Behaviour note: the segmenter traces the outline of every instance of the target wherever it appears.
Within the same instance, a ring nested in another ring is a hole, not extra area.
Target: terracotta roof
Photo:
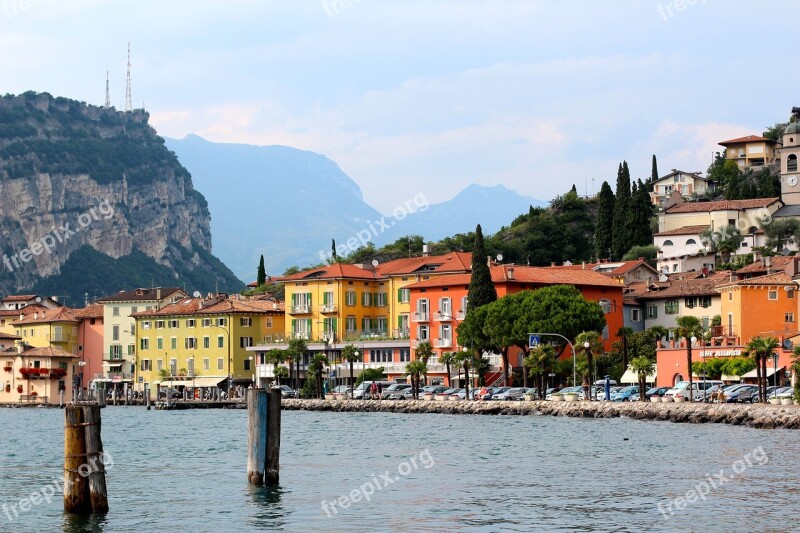
[[[20,337],[15,335],[2,332],[0,332],[0,340],[19,340],[22,338]]]
[[[137,288],[137,289],[126,291],[121,291],[118,293],[107,296],[98,300],[99,303],[112,302],[145,301],[157,301],[158,288]],[[160,288],[161,300],[169,297],[178,292],[184,294],[181,288],[171,287],[166,288]]]
[[[764,199],[729,200],[706,202],[692,202],[680,203],[667,209],[666,214],[705,212],[732,210],[740,210],[766,207],[780,201],[780,198],[763,198]]]
[[[0,309],[0,317],[13,317],[17,318],[21,315],[26,315],[36,313],[42,313],[48,310],[47,308],[38,304],[31,304],[16,310],[6,309]]]
[[[690,226],[685,226],[671,230],[666,231],[653,234],[654,237],[659,236],[684,235],[692,235],[699,234],[711,227],[708,225],[692,225]]]
[[[762,260],[758,260],[748,265],[737,270],[737,274],[748,274],[765,273],[769,270],[783,270],[797,258],[790,256],[774,256],[770,258],[771,266],[767,267]]]
[[[54,357],[73,358],[77,358],[80,356],[69,353],[54,347],[44,347],[32,348],[28,347],[20,355],[27,357]]]
[[[26,301],[35,299],[37,295],[10,295],[3,298],[2,301],[5,302]]]
[[[638,260],[627,261],[612,271],[604,274],[612,276],[620,276],[640,266],[644,266],[652,271],[657,274],[657,270],[652,267],[646,260],[642,259],[636,259]]]
[[[731,144],[743,143],[752,142],[761,142],[766,141],[766,142],[778,144],[777,142],[770,139],[765,138],[761,136],[753,135],[746,136],[729,140],[720,142],[717,144],[724,146]]]
[[[720,285],[720,287],[743,286],[767,286],[790,285],[794,285],[792,278],[787,274],[782,271],[775,273],[727,283]]]
[[[165,306],[157,311],[153,310],[134,313],[130,316],[137,317],[149,317],[191,315],[253,314],[284,314],[285,308],[283,301],[274,301],[263,299],[250,299],[228,298],[217,301],[208,301],[202,298],[187,298]]]
[[[20,320],[13,321],[10,325],[18,325],[35,324],[59,322],[78,322],[73,309],[62,307],[52,309],[47,309],[40,313],[28,313]]]
[[[340,279],[344,278],[353,279],[377,279],[376,273],[372,270],[365,269],[358,266],[349,264],[336,263],[334,264],[311,269],[287,276],[284,276],[275,280],[281,282],[307,280],[308,279]]]
[[[719,279],[709,278],[696,278],[692,279],[684,279],[671,281],[664,284],[651,284],[648,291],[637,295],[638,299],[647,300],[669,298],[678,298],[688,296],[715,296],[720,295],[716,288],[725,281]]]
[[[79,319],[96,318],[103,318],[104,314],[104,306],[101,304],[92,304],[87,307],[80,309],[73,310],[74,316]]]
[[[466,272],[471,271],[472,259],[472,254],[467,252],[452,252],[444,255],[417,257],[396,259],[377,266],[376,269],[377,274],[381,276],[387,276],[409,274],[413,274],[421,272]]]
[[[490,271],[493,283],[526,283],[544,285],[563,285],[601,286],[623,289],[621,284],[605,275],[591,270],[577,270],[569,268],[537,267],[506,265],[491,267]],[[408,285],[412,288],[441,287],[459,285],[469,285],[471,274],[455,274],[442,276]]]

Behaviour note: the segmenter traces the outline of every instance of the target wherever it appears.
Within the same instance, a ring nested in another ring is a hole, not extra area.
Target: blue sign
[[[539,345],[540,343],[540,336],[531,334],[530,336],[529,334],[529,347],[535,347]]]
[[[336,371],[331,371],[330,374],[330,378],[335,378],[336,376]]]

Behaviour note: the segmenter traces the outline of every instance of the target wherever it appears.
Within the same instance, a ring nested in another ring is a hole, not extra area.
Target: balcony
[[[345,332],[345,341],[352,340],[379,339],[388,339],[389,335],[387,331],[378,329],[372,330],[371,328],[366,330],[353,330]]]
[[[466,315],[466,311],[464,310],[458,310],[456,313],[456,320],[461,321],[463,321],[464,320]]]
[[[452,347],[452,339],[448,338],[437,338],[435,343],[435,347],[440,348],[447,348]]]
[[[410,337],[410,329],[408,328],[403,328],[399,329],[393,330],[393,338],[398,339],[409,339]]]
[[[434,316],[434,320],[437,321],[451,321],[453,318],[452,313],[446,312],[437,312]]]
[[[311,333],[309,332],[292,332],[290,335],[290,339],[293,340],[302,340],[309,341],[311,338]]]
[[[290,307],[290,314],[296,314],[294,315],[303,314],[310,314],[311,312],[311,306],[307,305],[296,305]]]
[[[121,364],[125,362],[125,357],[121,354],[112,353],[110,354],[104,354],[103,361],[108,362],[117,363]]]
[[[425,312],[416,312],[412,314],[412,322],[427,322],[430,320],[429,313]]]
[[[320,306],[320,312],[324,314],[335,313],[337,313],[339,307],[335,304],[325,304]]]

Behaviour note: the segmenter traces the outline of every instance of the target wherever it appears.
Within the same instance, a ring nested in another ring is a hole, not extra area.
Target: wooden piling
[[[81,466],[86,464],[84,414],[82,407],[78,406],[68,406],[65,410],[64,466],[64,512],[79,514],[87,514],[91,512],[91,503],[88,497],[88,484],[87,479],[80,475]]]
[[[248,414],[248,482],[252,484],[263,484],[266,466],[267,448],[268,392],[261,389],[249,389],[247,398]]]
[[[150,401],[150,391],[151,393],[150,387],[146,384],[144,388],[146,406],[147,410],[151,410]]]
[[[104,456],[101,435],[101,411],[98,405],[83,406],[83,417],[85,421],[85,441],[88,471],[88,489],[92,511],[96,513],[103,513],[108,511],[108,499],[105,474]]]
[[[267,423],[266,466],[264,483],[268,484],[277,484],[279,481],[279,476],[281,425],[281,390],[276,387],[272,387],[268,392]]]

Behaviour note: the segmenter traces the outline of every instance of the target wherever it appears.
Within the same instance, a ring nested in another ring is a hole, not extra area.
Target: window
[[[785,315],[785,322],[788,323],[794,323],[794,313],[792,312],[787,312]]]
[[[798,160],[797,155],[793,154],[792,154],[787,157],[787,172],[796,172],[798,169]]]
[[[380,317],[376,319],[376,328],[378,333],[382,335],[386,335],[387,333],[387,319],[384,317]]]
[[[116,341],[120,340],[120,327],[117,325],[113,325],[112,328],[112,341]]]
[[[323,333],[325,337],[329,340],[333,340],[335,338],[337,331],[337,318],[323,318]]]
[[[702,296],[700,297],[699,298],[699,305],[704,308],[707,308],[711,306],[711,296]]]
[[[118,307],[113,307],[112,310],[112,316],[120,316],[120,308]]]
[[[375,307],[376,306],[381,307],[385,307],[387,304],[387,293],[383,292],[381,292],[374,294]]]
[[[371,323],[372,319],[368,317],[364,317],[363,319],[362,317],[362,328],[363,332],[367,333],[371,332]]]
[[[143,350],[148,350],[149,348],[149,338],[141,338],[140,341],[140,349]]]
[[[733,294],[734,293],[730,292],[728,294],[728,300],[731,301],[733,300]]]
[[[440,312],[440,316],[444,319],[449,319],[452,315],[452,307],[451,300],[448,296],[443,298],[440,298],[439,305]]]
[[[131,315],[137,312],[138,312],[138,307],[134,306],[132,306],[130,312]]]
[[[786,292],[788,300],[789,299],[794,299],[795,295],[795,293],[794,289],[789,288]]]
[[[398,289],[398,302],[401,303],[408,303],[410,299],[410,289],[404,288],[400,288],[402,289]]]
[[[648,305],[646,309],[646,318],[649,319],[657,319],[658,315],[658,309],[657,305]]]
[[[440,327],[440,345],[444,347],[450,346],[452,341],[452,326],[449,324],[442,324]]]
[[[189,328],[193,328],[196,326],[196,322],[195,319],[187,319],[186,322],[186,327]]]
[[[690,309],[696,307],[697,299],[697,298],[693,296],[688,296],[690,297],[685,297],[685,306]]]
[[[640,322],[641,320],[641,313],[640,309],[630,309],[631,313],[630,314],[632,323],[633,322]]]
[[[362,295],[361,302],[362,306],[367,307],[369,307],[373,305],[373,294],[368,292],[363,292]]]
[[[222,358],[218,358],[217,361],[217,370],[224,370],[224,359]]]
[[[204,358],[203,361],[203,370],[208,371],[210,370],[210,359],[208,358]]]
[[[346,305],[349,306],[355,306],[357,297],[356,296],[356,292],[352,291],[348,291],[347,293],[346,291]]]
[[[778,300],[778,291],[776,290],[769,290],[768,293],[768,300]]]
[[[159,372],[162,370],[163,370],[163,361],[160,359],[159,358],[156,362],[156,367]]]
[[[210,327],[212,322],[213,321],[209,318],[205,318],[203,319],[202,320],[202,327]]]
[[[170,346],[173,350],[177,349],[177,337],[171,337],[170,340]]]
[[[127,355],[130,356],[134,356],[136,352],[135,348],[135,344],[129,344],[128,347]]]
[[[210,337],[208,336],[204,336],[203,339],[203,348],[205,349],[209,349],[210,347]]]
[[[418,329],[418,340],[421,342],[428,341],[429,339],[429,326],[425,325],[420,325]]]
[[[162,320],[156,320],[155,324],[155,328],[158,329],[163,329],[164,327],[164,321]]]
[[[151,328],[151,324],[150,321],[143,321],[142,324],[142,329],[149,329]]]
[[[197,347],[197,341],[196,337],[186,337],[185,340],[185,349],[196,349]]]
[[[162,350],[163,348],[163,337],[158,337],[156,340],[156,345],[158,350]]]
[[[140,370],[143,372],[150,371],[152,370],[152,367],[151,360],[147,359],[142,359],[144,360],[141,360]]]
[[[216,325],[218,326],[225,327],[227,326],[227,319],[225,318],[218,318],[217,321]]]
[[[349,333],[354,333],[356,330],[356,318],[354,317],[346,317],[345,322],[346,327],[346,331]]]
[[[696,245],[697,243],[695,239],[691,238],[686,241],[686,245]]]
[[[668,239],[663,242],[663,246],[671,246],[673,245],[673,241],[672,241]]]
[[[421,299],[417,301],[417,319],[421,321],[428,321],[428,299]]]
[[[410,349],[408,348],[400,348],[399,351],[399,361],[402,362],[406,362],[410,361]]]
[[[217,345],[218,348],[224,348],[225,342],[225,340],[224,336],[220,335],[217,340],[218,340]]]
[[[121,359],[122,357],[122,346],[118,344],[114,344],[116,345],[110,345],[110,353],[111,359]]]
[[[248,347],[253,346],[253,337],[240,337],[240,348],[244,348]]]
[[[679,303],[677,299],[673,300],[669,300],[665,302],[665,314],[677,314],[679,311]]]
[[[248,317],[241,317],[240,320],[240,326],[243,327],[251,327],[252,325],[252,318]]]
[[[244,371],[250,371],[251,361],[248,359],[244,359],[243,362],[244,366],[243,367]]]
[[[175,329],[179,327],[177,319],[172,319],[168,321],[168,327],[171,328]]]
[[[267,317],[265,323],[265,327],[268,328],[272,328],[273,326],[273,321],[272,317]]]

